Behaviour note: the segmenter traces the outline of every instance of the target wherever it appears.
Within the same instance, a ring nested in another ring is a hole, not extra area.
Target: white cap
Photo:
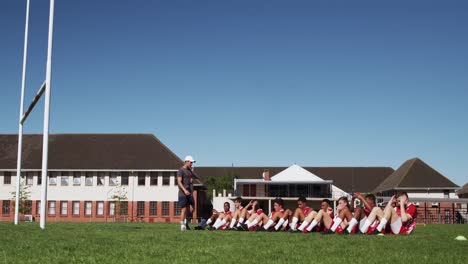
[[[184,161],[189,161],[195,163],[195,161],[192,156],[189,155],[185,157]]]

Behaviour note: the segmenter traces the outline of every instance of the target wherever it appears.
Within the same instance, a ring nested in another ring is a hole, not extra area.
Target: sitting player
[[[348,234],[355,233],[355,228],[359,222],[359,228],[363,226],[373,208],[376,206],[376,199],[375,195],[371,194],[367,194],[364,198],[361,193],[358,192],[353,195],[351,205],[355,205],[356,200],[360,201],[364,207],[356,205],[354,209],[354,217],[348,222],[348,226],[342,234]],[[377,226],[379,220],[375,220],[372,224],[367,232],[372,232]]]
[[[300,196],[297,201],[298,206],[295,210],[291,220],[290,229],[291,232],[297,231],[298,223],[302,223],[306,218],[308,215],[314,211],[313,209],[307,206],[307,201],[305,197],[304,196]]]
[[[274,209],[268,216],[264,213],[260,214],[253,222],[252,224],[257,224],[259,223],[263,226],[258,226],[257,231],[278,231],[281,226],[284,222],[285,221],[284,219],[287,218],[290,213],[290,210],[285,210],[283,207],[284,201],[280,198],[278,198],[273,201],[274,203]],[[283,223],[279,222],[282,220]],[[277,224],[274,226],[272,225]]]
[[[313,210],[304,220],[300,226],[298,227],[298,231],[305,233],[312,231],[313,227],[309,228],[311,229],[305,228],[308,227],[310,223],[314,220],[317,215],[317,212]],[[333,216],[333,211],[330,205],[330,200],[326,199],[323,199],[321,202],[320,210],[318,211],[323,211],[328,212],[331,217]]]
[[[254,219],[264,211],[259,207],[259,204],[257,200],[253,200],[249,202],[245,208],[244,212],[241,212],[241,217],[248,220],[246,220],[243,224],[240,220],[242,219],[239,219],[239,221],[237,225],[237,230],[240,231],[247,231],[249,230],[249,226]]]
[[[219,212],[215,210],[213,210],[213,214],[211,218],[207,220],[207,225],[211,225],[212,223],[212,226],[208,227],[209,230],[213,230],[224,229],[227,227],[227,224],[231,218],[232,213],[230,210],[230,206],[229,202],[225,202],[224,205],[223,212]]]
[[[321,208],[319,212],[315,214],[314,213],[315,216],[308,226],[304,229],[303,230],[302,232],[309,232],[313,230],[316,226],[320,225],[322,231],[326,232],[327,230],[332,228],[334,226],[333,217],[333,212],[331,209],[330,202],[328,199],[324,199],[321,204]],[[344,209],[342,208],[347,207],[347,198],[345,197],[341,197],[343,198],[340,198],[338,207],[339,211]],[[313,215],[312,215],[305,221],[309,222],[311,218]],[[335,232],[337,228],[339,224],[335,227]],[[299,228],[303,228],[302,226]],[[307,225],[306,223],[304,226]],[[341,199],[344,198],[346,199]]]
[[[343,231],[348,225],[348,224],[353,218],[354,220],[353,215],[350,210],[348,200],[346,196],[343,196],[338,199],[337,213],[336,217],[333,220],[331,227],[327,229],[323,234],[342,233]]]
[[[244,218],[247,210],[242,206],[242,199],[241,197],[237,197],[234,201],[235,209],[234,213],[230,216],[228,220],[229,220],[230,224],[228,229],[231,230],[235,230],[237,229],[236,226],[237,223],[242,223],[244,222]]]
[[[377,234],[382,232],[386,226],[390,223],[390,230],[392,234],[411,234],[416,226],[416,222],[417,210],[415,205],[409,202],[407,192],[399,192],[396,196],[392,196],[390,200],[382,213],[382,212],[374,208],[370,215],[368,220],[372,220],[376,217],[380,219],[380,222],[376,229],[372,234]],[[364,233],[366,227],[368,223],[366,220],[366,225],[360,231]],[[394,209],[392,205],[396,202],[396,206]]]

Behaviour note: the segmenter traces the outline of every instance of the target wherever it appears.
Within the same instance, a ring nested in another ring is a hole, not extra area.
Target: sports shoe
[[[326,235],[330,234],[334,234],[336,233],[331,230],[332,229],[327,229],[327,230],[321,233],[321,234]]]
[[[353,234],[358,235],[364,235],[364,233],[358,228],[356,232]]]
[[[241,225],[240,223],[240,228],[244,231],[248,231],[249,229],[247,225],[248,224],[243,223]]]
[[[195,228],[194,226],[194,230],[204,230],[204,228],[200,226],[196,226]]]
[[[372,235],[377,235],[381,233],[381,232],[376,229],[374,230],[369,234]]]
[[[190,226],[187,224],[185,225],[186,229],[187,230],[191,230]]]
[[[347,229],[345,229],[340,233],[338,234],[342,235],[349,235],[350,234]]]

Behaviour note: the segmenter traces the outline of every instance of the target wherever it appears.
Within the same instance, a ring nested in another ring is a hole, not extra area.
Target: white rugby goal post
[[[29,12],[30,0],[27,0],[26,7],[26,15],[25,30],[23,63],[22,76],[19,121],[18,146],[17,165],[15,213],[14,220],[15,225],[18,225],[19,221],[20,184],[22,164],[22,150],[23,128],[23,124],[34,107],[44,93],[45,93],[44,121],[43,126],[43,138],[42,161],[42,183],[40,215],[40,228],[45,229],[46,220],[47,194],[48,149],[49,129],[49,122],[50,116],[49,112],[50,106],[50,94],[51,72],[52,43],[54,10],[54,0],[50,0],[49,19],[48,44],[47,54],[46,77],[44,82],[39,89],[35,97],[25,113],[23,113],[26,70],[28,40]]]

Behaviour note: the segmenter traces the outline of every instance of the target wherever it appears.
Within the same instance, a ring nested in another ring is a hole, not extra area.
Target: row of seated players
[[[298,207],[293,211],[283,208],[283,201],[280,197],[274,200],[274,210],[267,216],[263,211],[256,200],[251,201],[243,208],[242,203],[242,198],[238,197],[234,200],[235,212],[231,213],[229,203],[225,203],[223,212],[213,211],[213,215],[206,222],[209,230],[271,231],[310,232],[315,231],[327,234],[337,233],[344,234],[377,234],[381,233],[400,234],[411,234],[417,224],[415,220],[417,213],[415,205],[409,202],[407,192],[401,192],[391,198],[391,199],[383,210],[376,205],[376,197],[372,194],[368,194],[364,197],[359,193],[354,194],[350,204],[355,205],[354,199],[359,199],[361,206],[351,207],[347,197],[341,197],[338,201],[337,211],[334,215],[330,200],[326,199],[322,200],[320,210],[316,211],[307,206],[307,201],[305,197],[299,197],[297,201]]]

